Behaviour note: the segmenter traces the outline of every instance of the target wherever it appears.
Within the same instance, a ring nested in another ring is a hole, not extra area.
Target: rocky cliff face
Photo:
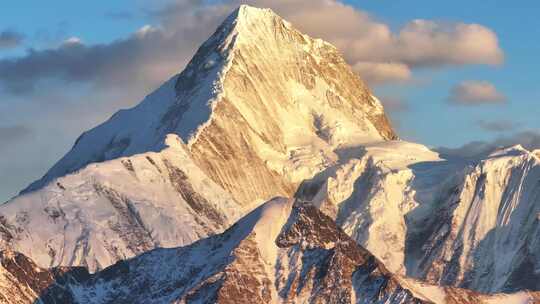
[[[20,254],[3,252],[1,256],[3,277],[10,277],[15,286],[24,286],[26,293],[16,293],[0,285],[0,295],[8,296],[17,303],[112,303],[432,303],[434,296],[437,303],[488,303],[496,297],[489,297],[459,289],[443,289],[394,276],[371,254],[359,246],[335,225],[334,221],[311,205],[299,204],[293,205],[293,200],[278,198],[264,204],[243,218],[222,234],[207,238],[186,247],[153,250],[132,259],[120,262],[92,275],[79,268],[70,268],[46,270],[37,267],[28,259]],[[532,300],[535,294],[522,293],[505,297],[512,302],[517,299]]]
[[[409,266],[417,271],[411,273],[442,284],[452,284],[483,291],[513,291],[524,289],[540,290],[540,221],[538,217],[540,210],[540,160],[527,150],[518,146],[493,152],[488,158],[466,168],[455,177],[454,184],[450,181],[443,190],[448,194],[440,193],[441,205],[434,207],[436,216],[418,218],[411,213],[411,225],[428,225],[423,230],[415,229],[410,236],[411,242],[422,242],[424,251],[410,250]],[[425,231],[430,231],[429,238],[421,239],[426,235]],[[411,243],[410,249],[417,247]]]
[[[44,269],[39,267],[30,259],[22,254],[8,250],[0,251],[0,303],[19,304],[42,303],[76,303],[73,294],[64,288],[70,284],[77,284],[86,280],[90,277],[88,271],[84,268],[63,267],[48,269]]]

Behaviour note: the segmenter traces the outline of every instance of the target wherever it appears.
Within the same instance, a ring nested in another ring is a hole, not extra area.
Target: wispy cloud
[[[404,101],[403,99],[396,97],[381,97],[380,100],[384,107],[386,111],[395,113],[398,112],[405,112],[410,110],[410,108],[409,104]]]
[[[494,85],[486,81],[464,81],[454,86],[451,90],[448,100],[450,103],[460,105],[470,105],[493,104],[498,104],[506,102],[506,97],[502,93],[498,91]]]
[[[150,87],[154,87],[180,70],[192,56],[196,48],[217,26],[230,10],[221,10],[216,6],[208,6],[189,1],[184,10],[177,12],[176,18],[182,22],[173,23],[164,15],[157,19],[163,24],[155,26],[144,26],[127,37],[103,44],[85,44],[79,39],[66,41],[56,48],[41,50],[31,50],[24,56],[18,58],[0,60],[0,86],[12,94],[25,94],[31,91],[41,82],[51,80],[60,80],[69,83],[86,83],[104,89],[111,87],[137,90],[141,94]],[[204,9],[204,18],[199,16]]]
[[[31,129],[26,126],[20,125],[16,125],[14,126],[10,126],[0,127],[0,150],[8,147],[12,144],[19,141],[23,141],[32,134]]]
[[[480,120],[475,123],[480,127],[480,128],[486,131],[495,132],[508,132],[513,131],[517,128],[519,127],[519,123],[507,120],[489,121],[484,120]]]
[[[377,84],[391,82],[403,82],[408,81],[412,78],[412,73],[409,67],[405,64],[401,63],[367,62],[359,62],[353,65],[353,69],[357,71],[367,83],[372,84],[372,85]]]
[[[6,49],[18,47],[22,42],[24,38],[24,34],[11,30],[3,30],[5,31],[0,31],[0,49]]]

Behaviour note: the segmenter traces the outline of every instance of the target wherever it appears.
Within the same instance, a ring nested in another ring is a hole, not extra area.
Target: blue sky
[[[0,156],[0,201],[7,199],[29,183],[39,177],[68,150],[81,132],[108,118],[114,111],[134,104],[169,75],[178,72],[200,42],[208,35],[230,7],[209,11],[200,8],[223,1],[206,2],[175,0],[147,1],[75,1],[59,0],[52,2],[20,0],[0,9]],[[444,25],[442,31],[454,28],[454,24],[478,24],[495,34],[505,59],[499,64],[474,63],[456,64],[445,62],[435,65],[408,65],[413,74],[404,81],[376,82],[372,87],[385,103],[401,137],[431,146],[457,147],[473,141],[491,141],[502,136],[510,137],[523,131],[540,130],[539,111],[540,92],[537,57],[540,52],[540,20],[536,17],[540,6],[537,1],[389,1],[385,0],[359,1],[344,1],[360,14],[369,13],[370,22],[384,24],[396,33],[416,19],[432,20]],[[496,103],[496,96],[487,101],[457,105],[448,98],[459,84],[471,81],[475,84],[488,83],[505,101]],[[103,60],[103,66],[77,62],[74,67],[65,68],[74,61],[55,57],[73,54],[62,50],[69,47],[83,49],[81,53],[75,52],[78,59]],[[303,20],[298,13],[304,6],[276,5],[276,9],[302,25]],[[2,47],[2,32],[17,33],[19,39]],[[81,39],[80,47],[65,44],[70,37]],[[19,73],[33,77],[29,83],[11,75]],[[174,32],[174,41],[164,39],[161,32]],[[362,28],[349,28],[348,36],[363,32]],[[354,50],[342,50],[351,58],[355,58]],[[5,89],[9,86],[22,85],[23,90]],[[254,0],[271,5],[280,1]],[[143,44],[157,41],[156,49]],[[145,25],[153,26],[148,33],[141,30]],[[313,28],[314,34],[331,35]],[[194,14],[189,10],[199,10],[204,16]],[[11,66],[8,62],[20,60],[19,64]],[[40,60],[33,71],[32,61]],[[325,14],[331,17],[333,12],[329,9]],[[54,50],[52,56],[45,50]],[[156,58],[150,58],[157,49]],[[25,86],[34,88],[25,92]],[[54,63],[47,62],[53,56]],[[176,26],[182,30],[173,31]]]
[[[473,65],[433,71],[422,71],[430,81],[424,86],[407,86],[396,88],[395,84],[376,89],[378,93],[393,92],[408,101],[413,109],[407,113],[400,113],[400,131],[415,140],[426,144],[438,146],[457,146],[469,141],[489,139],[501,135],[481,129],[474,123],[480,120],[509,120],[516,123],[520,129],[540,129],[540,88],[537,84],[539,80],[536,72],[540,50],[540,41],[535,37],[540,37],[540,21],[536,15],[540,5],[537,1],[395,1],[351,1],[351,3],[371,12],[383,20],[396,27],[412,19],[418,18],[444,20],[456,22],[478,23],[488,27],[495,31],[505,55],[505,62],[499,67]],[[483,106],[464,109],[448,106],[445,101],[451,86],[465,79],[475,79],[489,81],[508,97],[508,104],[500,106]]]

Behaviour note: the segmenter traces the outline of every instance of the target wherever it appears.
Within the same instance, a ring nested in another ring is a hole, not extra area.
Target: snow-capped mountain
[[[276,195],[292,196],[297,184],[336,161],[335,147],[344,144],[394,138],[395,134],[388,123],[381,105],[330,44],[303,35],[271,11],[242,6],[232,14],[200,48],[182,73],[176,75],[134,108],[118,112],[103,124],[81,135],[70,152],[65,156],[41,179],[35,182],[18,197],[0,207],[2,234],[5,245],[34,259],[40,266],[83,265],[95,270],[153,248],[185,245],[213,233],[221,232],[242,215],[262,202]]]
[[[518,146],[495,151],[483,160],[470,162],[458,159],[447,160],[423,146],[404,142],[387,142],[366,145],[352,157],[344,159],[342,163],[320,174],[302,185],[297,196],[312,201],[328,214],[334,217],[342,228],[362,245],[376,255],[393,272],[427,280],[433,283],[463,287],[485,292],[512,291],[523,289],[540,290],[540,160],[537,155]]]
[[[0,255],[3,280],[26,288],[18,295],[9,286],[0,286],[0,295],[16,300],[10,303],[25,303],[29,301],[48,303],[288,303],[430,303],[434,300],[438,303],[487,303],[491,300],[503,299],[523,304],[539,295],[525,292],[512,295],[498,295],[489,297],[461,289],[443,289],[394,276],[379,261],[336,226],[334,221],[312,205],[297,203],[289,199],[275,198],[251,212],[222,234],[203,239],[186,247],[165,249],[156,249],[131,259],[122,261],[90,276],[83,268],[41,269],[21,254],[5,251]]]
[[[350,145],[368,141],[396,138],[380,103],[346,63],[334,46],[318,39],[313,39],[301,33],[270,10],[240,6],[199,49],[184,71],[170,80],[134,108],[118,112],[105,123],[85,133],[79,138],[70,152],[64,157],[41,179],[30,186],[25,192],[41,188],[53,179],[82,168],[87,164],[152,151],[161,151],[166,134],[176,134],[185,142],[195,161],[207,174],[242,204],[265,200],[277,194],[293,194],[296,184],[336,159],[333,149],[342,144]]]
[[[76,301],[102,303],[115,296],[137,301],[150,300],[136,297],[139,288],[162,298],[162,302],[212,302],[211,296],[227,304],[226,291],[265,303],[280,299],[298,304],[307,299],[322,303],[350,299],[374,299],[365,303],[395,303],[421,301],[440,303],[495,303],[506,296],[500,295],[490,298],[466,290],[426,285],[402,276],[418,278],[434,284],[464,287],[483,292],[540,290],[540,161],[537,153],[518,147],[501,149],[480,160],[447,159],[424,146],[397,140],[381,105],[332,45],[301,33],[270,10],[241,6],[203,43],[187,67],[131,109],[119,111],[101,125],[81,135],[73,147],[44,177],[33,183],[17,197],[0,206],[0,249],[5,249],[4,261],[20,261],[41,275],[37,283],[3,268],[5,291],[21,283],[28,300],[44,292],[43,287],[51,284]],[[259,207],[261,203],[275,196],[293,197],[312,204],[336,221],[343,231],[369,251],[355,245],[315,209],[303,205],[293,208],[290,201],[277,200]],[[94,275],[77,268],[77,278],[66,277],[58,266],[84,266]],[[508,297],[517,303],[526,303],[529,296],[525,291]],[[366,279],[360,270],[371,264]],[[241,281],[256,285],[244,290]]]

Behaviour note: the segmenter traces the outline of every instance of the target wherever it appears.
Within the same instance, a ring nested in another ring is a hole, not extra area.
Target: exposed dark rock
[[[124,160],[121,161],[121,162],[123,165],[128,171],[135,172],[135,170],[131,161],[132,160],[126,159]]]
[[[167,161],[164,162],[168,170],[170,181],[180,195],[197,215],[206,217],[210,223],[212,223],[219,227],[224,227],[226,220],[219,210],[218,210],[191,186],[188,176],[181,169],[171,164]]]
[[[108,199],[112,207],[116,210],[118,215],[116,219],[110,219],[109,222],[110,228],[118,233],[118,234],[126,244],[127,247],[135,254],[139,254],[154,248],[157,246],[152,237],[152,233],[146,227],[137,210],[131,201],[127,198],[114,190],[99,184],[95,184],[94,187],[97,193]]]

